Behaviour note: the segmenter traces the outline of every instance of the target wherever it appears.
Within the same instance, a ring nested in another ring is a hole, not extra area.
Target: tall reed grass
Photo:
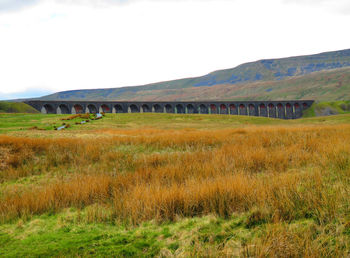
[[[94,132],[104,137],[80,139],[75,138],[39,139],[0,136],[0,149],[2,154],[0,162],[0,181],[15,184],[17,179],[34,175],[46,175],[56,179],[45,184],[25,185],[0,190],[0,222],[9,221],[20,217],[24,218],[48,212],[57,212],[66,207],[75,207],[82,208],[95,204],[102,204],[109,212],[90,211],[90,220],[126,221],[135,224],[154,219],[160,221],[175,220],[180,217],[188,217],[212,214],[227,218],[234,212],[251,212],[248,224],[252,225],[264,222],[281,222],[304,218],[314,218],[320,225],[336,219],[339,215],[349,213],[350,145],[350,125],[336,125],[331,126],[277,127],[266,127],[239,129],[211,130],[102,130]]]

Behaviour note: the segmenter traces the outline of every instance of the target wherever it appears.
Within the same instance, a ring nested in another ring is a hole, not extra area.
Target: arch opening
[[[93,114],[97,113],[97,109],[95,105],[93,104],[89,104],[87,108],[88,109],[88,113],[92,113]]]
[[[225,104],[221,104],[220,107],[220,114],[227,114],[227,106]]]
[[[65,114],[70,114],[68,106],[64,104],[60,104],[58,108],[59,110],[60,111],[56,113]]]
[[[286,118],[291,119],[293,118],[293,112],[292,105],[289,103],[287,103],[286,106]]]
[[[45,114],[55,114],[55,110],[53,106],[49,104],[46,104],[42,106],[41,112]]]
[[[211,114],[217,114],[217,106],[215,104],[211,104],[210,106],[210,110]]]
[[[299,103],[295,103],[294,106],[294,110],[295,118],[300,118],[302,116],[302,112],[301,107]]]
[[[141,107],[142,112],[144,113],[151,112],[151,111],[148,105],[147,104],[143,104]]]
[[[116,113],[124,113],[123,107],[120,105],[118,104],[114,106],[115,112]]]
[[[280,103],[278,103],[277,106],[277,113],[278,111],[277,117],[283,119],[285,116],[284,108],[282,104]]]
[[[230,104],[229,107],[231,116],[232,115],[237,115],[238,113],[237,108],[235,104]]]
[[[69,114],[70,113],[69,110],[68,106],[64,104],[60,104],[59,107],[60,114]]]
[[[276,118],[276,112],[274,104],[270,103],[268,105],[268,117]]]
[[[165,107],[165,112],[168,113],[174,113],[174,111],[172,105],[168,104],[166,104]]]
[[[155,113],[163,113],[162,107],[158,104],[155,104],[153,107]]]
[[[267,117],[268,113],[267,115],[267,109],[265,104],[261,103],[259,106],[260,114],[260,116]]]
[[[140,111],[138,107],[135,105],[133,104],[129,106],[131,114],[132,113],[139,113]]]
[[[199,106],[199,110],[200,114],[208,114],[208,109],[206,105],[202,104]]]
[[[255,116],[256,114],[255,110],[255,106],[253,104],[249,104],[248,106],[249,110],[249,116]]]
[[[188,104],[186,107],[188,115],[189,114],[193,114],[194,112],[194,106],[192,104]]]
[[[183,105],[179,104],[175,106],[177,107],[176,108],[177,114],[181,114],[185,113],[185,111]]]
[[[75,104],[73,107],[72,113],[78,114],[82,114],[84,112],[83,107],[79,104]]]
[[[109,106],[105,104],[102,104],[101,107],[101,111],[105,113],[109,113],[111,111]]]
[[[247,113],[246,108],[244,104],[240,104],[239,107],[239,115],[247,115]]]

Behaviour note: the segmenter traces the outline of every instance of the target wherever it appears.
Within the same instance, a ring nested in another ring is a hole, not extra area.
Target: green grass
[[[168,223],[158,224],[151,221],[138,226],[132,227],[118,223],[113,224],[99,222],[87,223],[86,218],[86,212],[88,208],[82,211],[78,211],[74,209],[68,209],[64,212],[54,215],[48,214],[36,217],[28,221],[19,220],[14,223],[0,225],[0,257],[7,257],[85,256],[147,257],[151,257],[161,254],[190,254],[198,251],[199,245],[204,248],[216,247],[228,242],[234,243],[238,253],[242,244],[253,239],[255,235],[263,234],[265,225],[260,225],[256,227],[248,227],[246,222],[249,214],[232,215],[229,219],[222,219],[212,216],[182,219],[174,223]]]
[[[32,107],[22,102],[12,102],[0,101],[0,113],[39,113],[39,111],[38,111]]]
[[[138,113],[132,114],[107,114],[103,119],[92,121],[83,125],[76,125],[75,123],[84,120],[80,118],[68,121],[60,120],[71,115],[55,115],[33,114],[0,114],[0,133],[10,133],[17,134],[20,132],[25,133],[29,133],[29,129],[36,126],[40,129],[48,131],[53,131],[55,126],[60,126],[63,122],[72,126],[64,131],[68,132],[78,130],[94,130],[111,128],[114,129],[149,128],[170,129],[189,128],[206,129],[231,128],[254,125],[258,126],[263,125],[293,125],[297,126],[301,124],[337,124],[350,122],[350,115],[346,112],[340,115],[325,117],[310,117],[317,106],[311,108],[306,118],[294,120],[288,120],[274,119],[262,117],[237,116],[225,115],[199,115],[177,114],[142,114]],[[338,107],[347,102],[337,102]],[[60,130],[57,134],[63,133]]]
[[[62,256],[92,255],[107,256],[125,256],[146,255],[150,256],[159,252],[162,244],[155,239],[161,234],[153,227],[148,227],[137,229],[126,230],[120,226],[101,223],[90,223],[80,222],[78,216],[78,212],[69,212],[56,215],[46,215],[35,218],[28,222],[24,222],[20,221],[16,224],[12,224],[0,226],[1,230],[0,237],[0,256],[13,257],[29,257]]]
[[[26,131],[34,128],[35,127],[40,130],[47,130],[51,131],[60,126],[64,123],[66,124],[70,124],[72,128],[77,128],[85,125],[75,125],[75,124],[87,119],[79,118],[80,117],[67,121],[60,120],[68,117],[72,115],[66,115],[40,114],[23,114],[19,113],[11,114],[10,113],[2,114],[0,112],[0,133],[11,132]]]
[[[269,225],[262,222],[253,226],[249,224],[250,213],[234,214],[229,218],[223,219],[212,216],[206,216],[199,218],[184,218],[172,223],[166,223],[158,224],[152,221],[144,223],[138,226],[130,226],[117,223],[87,222],[88,207],[84,210],[68,209],[61,213],[53,215],[47,214],[35,217],[28,221],[19,220],[13,223],[0,225],[0,257],[32,257],[65,256],[132,257],[146,257],[179,255],[183,257],[194,256],[206,256],[210,253],[215,256],[227,254],[234,257],[242,253],[242,247],[246,254],[255,254],[254,245],[246,245],[267,236],[269,231],[282,226],[287,228],[297,234],[310,230],[314,232],[315,239],[321,243],[327,239],[327,233],[311,219],[307,219],[292,221],[288,226],[280,224]],[[337,239],[342,239],[342,234],[346,234],[346,231],[334,233],[333,244],[327,241],[327,245],[336,245]],[[335,223],[328,227],[335,227]]]
[[[333,102],[317,102],[312,105],[309,109],[304,112],[304,117],[308,117],[323,116],[328,115],[345,114],[349,114],[350,112],[350,101],[335,101]]]

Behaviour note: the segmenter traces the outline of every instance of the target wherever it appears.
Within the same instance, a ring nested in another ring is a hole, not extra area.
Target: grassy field
[[[76,117],[71,120],[61,120],[68,115],[14,114],[0,114],[0,256],[10,257],[27,256],[101,256],[175,257],[204,256],[311,257],[350,256],[350,114],[289,120],[218,115],[130,114],[107,114],[102,120],[93,120],[85,124],[76,124],[84,118]],[[54,131],[63,123],[70,124],[70,128],[60,131]]]

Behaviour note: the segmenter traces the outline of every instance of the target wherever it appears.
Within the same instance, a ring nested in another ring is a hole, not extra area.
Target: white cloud
[[[287,4],[279,0],[262,1],[256,0],[221,0],[145,1],[139,0],[127,5],[111,5],[106,8],[96,8],[88,4],[84,6],[80,4],[62,3],[53,1],[43,1],[27,9],[21,9],[16,12],[3,12],[0,16],[0,97],[5,94],[22,91],[28,88],[44,88],[50,91],[55,91],[84,88],[101,88],[143,84],[159,81],[206,74],[214,70],[233,67],[241,63],[264,58],[280,57],[349,48],[350,34],[346,33],[349,20],[348,16],[338,15],[323,8],[315,9],[315,5]]]
[[[21,9],[25,7],[31,6],[36,4],[39,3],[39,0],[0,0],[0,12],[4,12],[13,11]]]
[[[350,1],[346,0],[282,0],[284,3],[298,5],[307,5],[333,12],[342,14],[346,15],[350,14]]]

